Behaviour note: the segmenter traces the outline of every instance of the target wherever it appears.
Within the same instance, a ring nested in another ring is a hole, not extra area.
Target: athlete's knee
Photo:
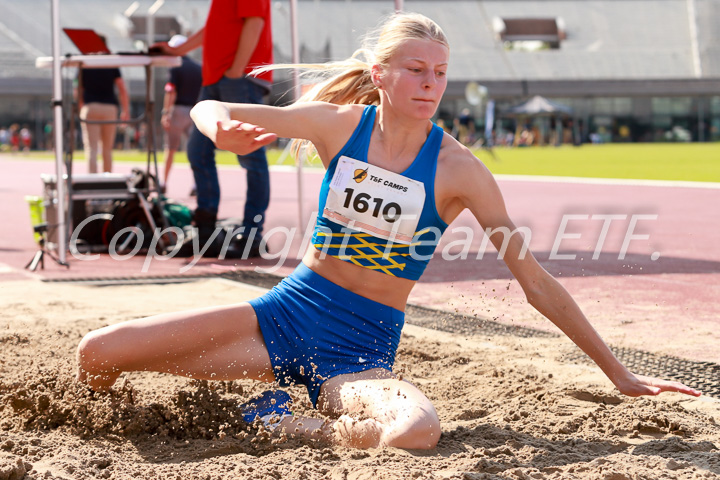
[[[76,356],[78,371],[78,380],[88,383],[92,386],[101,387],[117,377],[111,364],[110,346],[103,329],[90,332],[84,336],[77,347]]]
[[[76,353],[77,364],[87,370],[91,368],[96,364],[103,346],[102,335],[98,334],[98,331],[93,331],[88,333],[83,337],[78,345]]]
[[[393,447],[411,449],[430,449],[435,448],[439,440],[441,433],[440,421],[434,408],[430,404],[429,408],[426,406],[414,406],[411,411],[399,416],[396,424],[387,429],[385,436],[382,441],[383,444]]]

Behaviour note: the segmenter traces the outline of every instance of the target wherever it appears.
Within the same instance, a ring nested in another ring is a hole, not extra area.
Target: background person
[[[170,69],[168,81],[165,85],[161,123],[165,131],[164,142],[164,177],[161,187],[162,191],[166,190],[167,184],[175,153],[180,149],[183,140],[188,138],[194,125],[190,117],[190,110],[197,101],[202,84],[202,70],[200,64],[187,56],[183,56],[181,65]],[[185,43],[188,39],[182,35],[174,35],[168,43],[169,47],[176,48]]]
[[[32,135],[28,126],[27,125],[23,125],[19,133],[21,144],[24,152],[28,152],[31,150],[32,142]]]
[[[469,108],[464,108],[458,118],[459,130],[459,141],[467,146],[474,144],[475,140],[475,121],[473,116],[472,116]]]
[[[115,142],[117,123],[87,123],[92,121],[111,122],[117,121],[119,112],[120,121],[129,121],[129,96],[119,68],[103,68],[101,69],[80,69],[78,76],[80,81],[76,85],[76,90],[75,94],[80,112],[81,126],[85,156],[88,161],[88,173],[97,173],[98,169],[97,165],[98,149],[102,144],[103,172],[112,172],[112,150]]]
[[[20,128],[19,124],[15,123],[10,126],[9,130],[10,148],[12,152],[16,152],[20,150],[21,141],[20,138]]]
[[[221,380],[249,378],[282,384],[304,383],[313,405],[336,420],[298,419],[289,414],[287,395],[270,391],[260,398],[266,407],[257,413],[280,418],[279,428],[287,433],[312,434],[351,447],[434,448],[440,436],[440,422],[431,401],[415,386],[394,376],[392,369],[404,321],[404,309],[413,286],[421,276],[445,228],[467,208],[485,229],[516,231],[506,211],[501,192],[491,173],[468,149],[431,122],[446,88],[449,48],[445,35],[433,21],[419,14],[397,14],[389,18],[368,61],[357,58],[320,67],[334,74],[299,102],[285,108],[211,101],[201,102],[190,113],[200,130],[220,147],[244,155],[282,136],[312,141],[327,171],[320,192],[318,216],[311,244],[298,268],[267,294],[244,303],[159,315],[109,326],[85,335],[78,348],[78,379],[99,390],[111,387],[123,371],[161,371],[195,378]],[[523,289],[530,304],[554,323],[590,356],[622,393],[635,396],[671,391],[700,395],[681,383],[634,375],[617,360],[567,292],[534,258],[519,235],[512,235],[506,245],[501,235],[490,237]]]
[[[9,150],[10,137],[10,133],[8,129],[4,126],[0,126],[0,152],[4,152]]]
[[[204,27],[190,36],[185,44],[174,48],[165,43],[156,44],[168,54],[182,56],[198,47],[203,46],[202,75],[204,80],[199,100],[216,100],[237,103],[262,104],[264,96],[270,92],[273,74],[269,71],[256,76],[247,76],[254,68],[272,63],[271,5],[269,0],[246,1],[226,0],[213,0]],[[205,245],[215,231],[220,200],[220,188],[215,158],[215,144],[194,128],[188,144],[188,157],[194,173],[197,196],[197,207],[193,216],[193,223],[197,228],[200,246]],[[259,149],[236,157],[247,174],[247,192],[242,225],[244,233],[234,245],[241,256],[259,256],[265,214],[270,202],[270,181],[265,148]],[[224,238],[218,235],[215,243],[209,246],[204,256],[219,256]],[[177,255],[187,256],[196,254],[192,248],[182,248]],[[229,252],[225,252],[226,256],[234,256]],[[192,241],[185,246],[192,247]]]

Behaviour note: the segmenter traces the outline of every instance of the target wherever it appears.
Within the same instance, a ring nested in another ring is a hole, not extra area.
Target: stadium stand
[[[449,84],[441,114],[450,118],[468,106],[464,94],[468,81],[485,85],[499,112],[534,95],[543,95],[571,106],[588,132],[602,124],[611,130],[611,140],[617,132],[619,120],[629,124],[632,140],[648,140],[658,128],[666,131],[677,124],[691,132],[694,140],[720,139],[720,14],[715,0],[470,0],[405,0],[405,9],[428,15],[445,28],[452,46]],[[11,116],[24,115],[38,124],[49,118],[50,72],[34,68],[35,56],[51,54],[50,3],[46,0],[0,0],[3,13],[0,23],[0,124],[20,120]],[[347,57],[358,42],[358,36],[395,8],[392,0],[299,0],[298,14],[302,61],[322,61]],[[60,0],[61,26],[90,27],[108,34],[108,42],[114,50],[129,50],[145,35],[132,29],[141,25],[152,0],[143,0],[130,20],[123,15],[131,0]],[[169,25],[192,31],[203,24],[209,3],[205,0],[167,0],[157,15],[170,18],[157,23],[157,38],[161,40],[174,33]],[[290,5],[288,0],[273,1],[273,32],[277,62],[290,61]],[[129,82],[131,97],[139,102],[144,90],[142,71],[129,69],[122,72]],[[278,81],[273,94],[278,101],[290,84]],[[71,43],[62,37],[62,53],[74,52]],[[532,30],[542,24],[551,30],[552,36]],[[30,106],[18,109],[16,99],[22,99]],[[483,116],[480,107],[473,108],[479,122]]]

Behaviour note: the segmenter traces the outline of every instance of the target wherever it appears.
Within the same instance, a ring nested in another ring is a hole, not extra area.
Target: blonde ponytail
[[[371,64],[356,57],[360,51],[344,62],[338,62],[332,66],[334,71],[339,69],[339,73],[319,82],[297,101],[321,101],[340,105],[353,104],[378,105],[380,101],[379,93],[371,78]],[[326,70],[329,65],[325,65]]]
[[[361,49],[354,52],[353,56],[345,60],[320,64],[276,64],[254,69],[251,74],[258,74],[269,70],[286,69],[296,69],[301,70],[301,77],[308,78],[308,84],[314,84],[312,88],[300,97],[297,102],[319,101],[341,105],[352,104],[379,104],[379,95],[376,88],[371,79],[372,53],[366,49]]]

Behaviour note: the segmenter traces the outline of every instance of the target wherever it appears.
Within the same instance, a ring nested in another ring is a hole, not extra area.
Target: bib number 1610
[[[395,202],[389,202],[384,205],[384,199],[380,198],[375,198],[366,193],[358,193],[356,196],[354,188],[347,188],[343,191],[346,195],[343,207],[353,209],[359,213],[365,213],[373,206],[371,215],[377,218],[380,214],[387,223],[392,223],[399,219],[402,214],[400,205]]]

